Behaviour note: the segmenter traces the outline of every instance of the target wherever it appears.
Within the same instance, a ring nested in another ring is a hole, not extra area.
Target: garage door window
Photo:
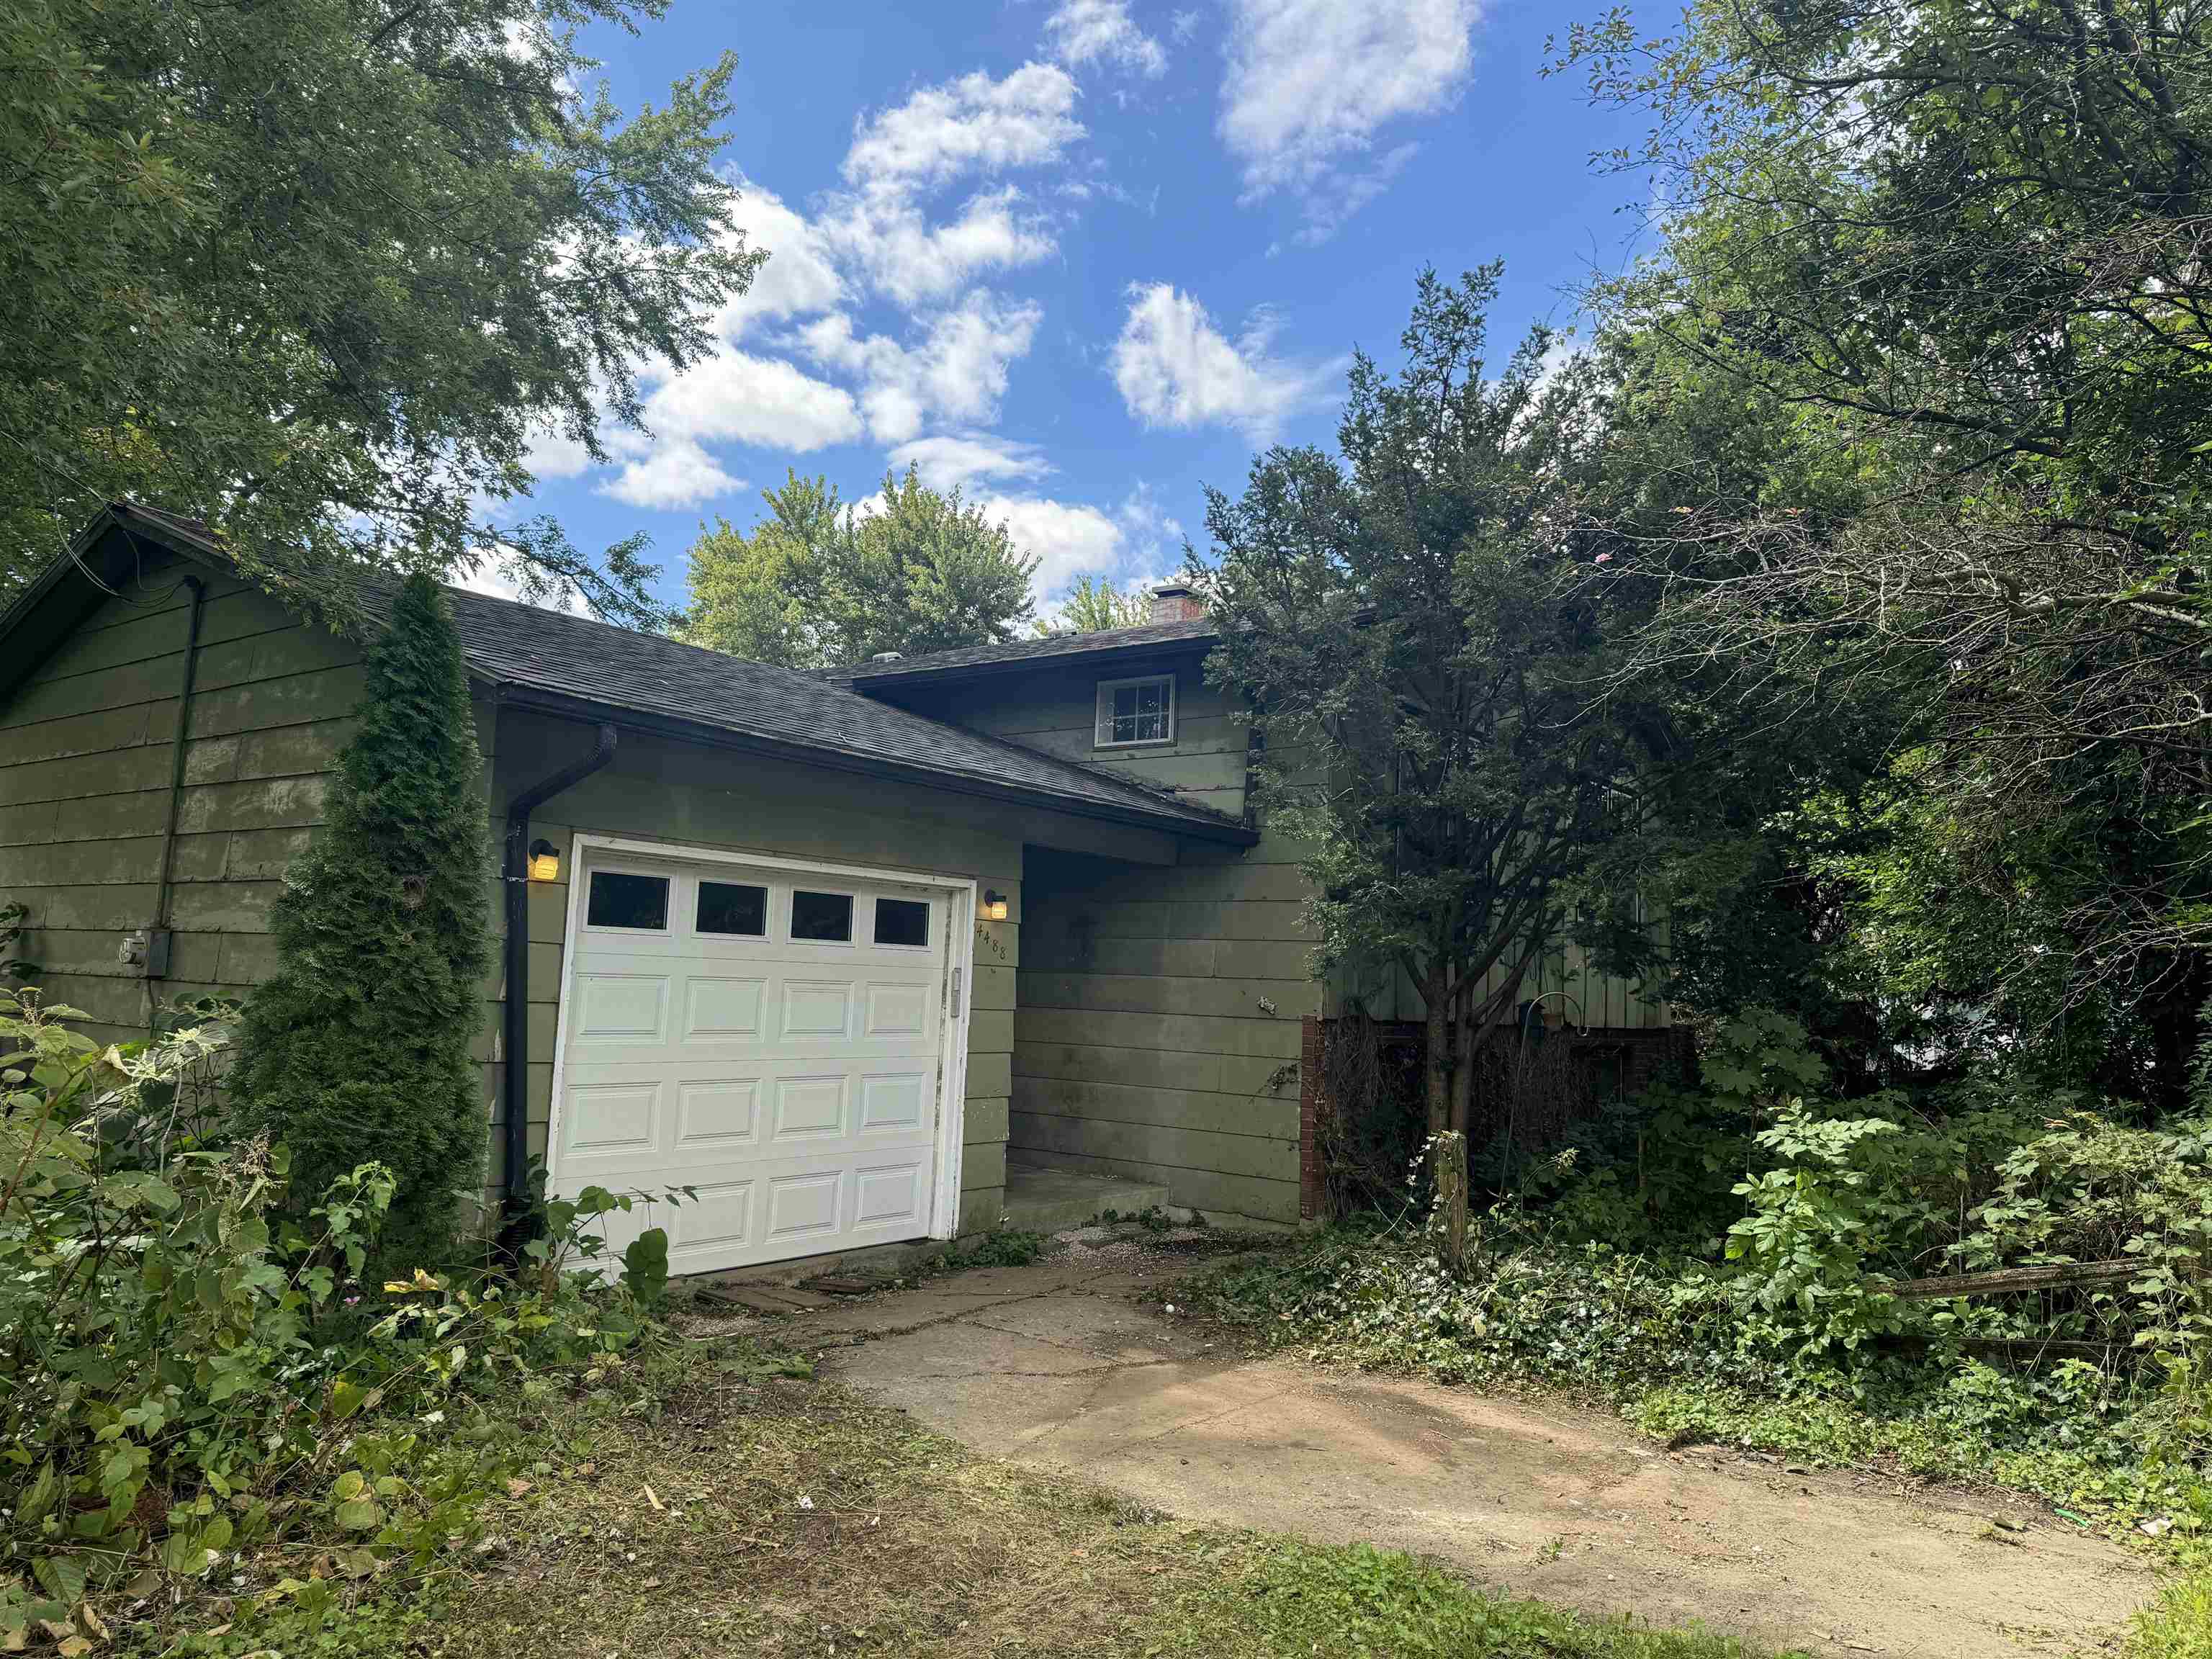
[[[793,940],[848,943],[852,940],[854,898],[850,894],[815,891],[801,889],[793,890],[790,936]]]
[[[729,936],[765,937],[768,890],[760,885],[701,880],[698,885],[695,926],[698,933]]]
[[[662,932],[667,930],[670,882],[667,878],[596,870],[591,874],[586,921],[590,927]]]
[[[929,905],[927,902],[881,898],[876,901],[873,939],[876,945],[909,947],[925,947],[929,944],[928,933]]]

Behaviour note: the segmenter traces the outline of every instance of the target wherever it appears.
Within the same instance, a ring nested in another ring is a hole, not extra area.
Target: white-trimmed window
[[[1097,691],[1095,744],[1100,748],[1172,743],[1174,737],[1176,676],[1168,674],[1099,682]]]

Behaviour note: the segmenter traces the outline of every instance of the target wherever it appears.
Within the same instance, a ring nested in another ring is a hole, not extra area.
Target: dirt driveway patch
[[[1407,1381],[1327,1375],[1279,1359],[1249,1360],[1141,1297],[1182,1265],[1124,1252],[1087,1258],[1079,1252],[1028,1267],[984,1270],[791,1316],[775,1335],[820,1354],[828,1374],[985,1454],[1085,1477],[1186,1520],[1397,1547],[1453,1563],[1472,1580],[1597,1612],[1633,1612],[1659,1625],[1698,1620],[1766,1644],[1825,1653],[1951,1656],[2063,1654],[2116,1644],[2119,1626],[2151,1589],[2148,1570],[2119,1547],[2083,1534],[2025,1500],[1907,1487],[1879,1476],[1820,1471],[1698,1447],[1668,1452],[1611,1418]]]

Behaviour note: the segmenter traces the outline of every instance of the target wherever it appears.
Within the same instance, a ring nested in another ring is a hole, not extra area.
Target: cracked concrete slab
[[[1246,1360],[1139,1297],[1182,1264],[1105,1267],[1066,1260],[994,1270],[793,1318],[779,1334],[822,1352],[830,1374],[985,1453],[1085,1476],[1146,1504],[1192,1520],[1407,1549],[1449,1561],[1472,1579],[1605,1613],[1632,1612],[1661,1625],[1698,1620],[1769,1644],[1818,1652],[1972,1656],[2063,1654],[2106,1644],[2151,1584],[2139,1560],[2015,1498],[1912,1490],[1881,1474],[1802,1471],[1710,1449],[1668,1453],[1614,1419],[1545,1403],[1486,1397],[1414,1381],[1327,1375],[1282,1360]]]

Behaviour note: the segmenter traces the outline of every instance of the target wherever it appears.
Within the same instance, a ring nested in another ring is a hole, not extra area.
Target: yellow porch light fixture
[[[1009,905],[1007,897],[1004,893],[988,889],[983,894],[981,913],[986,921],[1003,921],[1008,919]]]
[[[550,841],[541,838],[533,842],[528,851],[528,878],[535,882],[553,882],[558,880],[560,873],[560,860],[557,849]]]

